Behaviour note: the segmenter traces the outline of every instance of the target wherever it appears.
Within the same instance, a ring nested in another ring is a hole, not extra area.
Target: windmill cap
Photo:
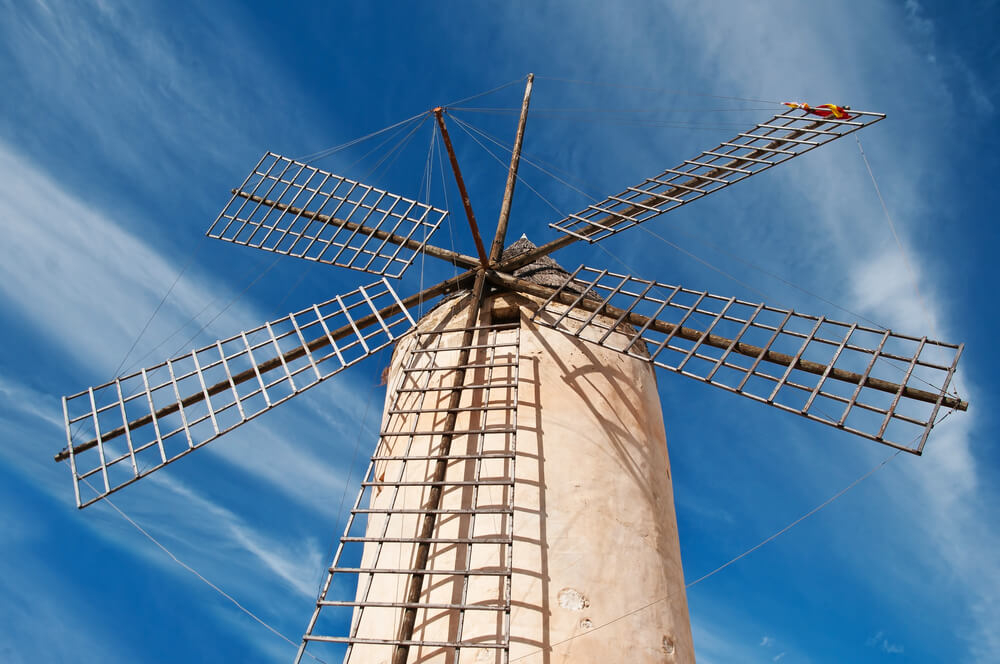
[[[570,274],[549,256],[542,256],[533,262],[518,268],[514,271],[513,276],[538,284],[554,288],[558,287],[564,283]],[[523,234],[520,238],[503,250],[501,262],[517,257],[537,247]]]

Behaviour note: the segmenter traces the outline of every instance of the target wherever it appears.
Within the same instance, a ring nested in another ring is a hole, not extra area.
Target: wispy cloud
[[[958,107],[950,80],[964,71],[960,63],[933,56],[936,29],[917,1],[911,0],[903,8],[887,3],[866,3],[848,12],[830,5],[783,3],[790,11],[764,11],[757,5],[729,5],[723,14],[710,5],[686,5],[684,10],[660,15],[624,14],[596,3],[591,9],[603,34],[671,34],[681,42],[667,48],[658,40],[633,39],[628,49],[603,61],[604,72],[580,72],[581,77],[611,79],[617,71],[641,71],[643,81],[661,80],[671,72],[670,55],[683,59],[683,67],[714,86],[705,92],[775,100],[798,99],[839,102],[890,113],[891,119],[861,136],[898,229],[902,245],[917,273],[909,273],[886,225],[871,183],[852,138],[802,158],[799,167],[783,167],[757,180],[757,193],[739,193],[746,209],[724,209],[728,239],[747,253],[768,256],[780,263],[779,272],[812,291],[897,330],[932,333],[947,341],[957,337],[950,323],[953,305],[939,288],[950,280],[938,272],[943,262],[923,253],[938,249],[926,242],[939,202],[925,184],[940,175],[940,156],[949,149],[932,124],[954,118]],[[1000,575],[997,561],[979,553],[1000,547],[997,536],[980,525],[987,500],[979,491],[981,472],[969,441],[978,419],[963,412],[937,426],[923,459],[879,480],[886,486],[898,525],[927,535],[909,552],[915,568],[927,566],[961,582],[959,591],[972,609],[974,620],[965,636],[971,656],[997,651],[1000,608],[990,595]],[[662,147],[638,141],[620,146],[635,161]],[[914,116],[908,103],[916,95],[935,109],[934,118]],[[808,217],[791,216],[786,200],[807,200]],[[776,251],[778,237],[800,237],[793,252]],[[980,393],[967,379],[959,384],[963,397],[975,402]],[[851,44],[831,58],[823,44]],[[925,302],[914,294],[914,277]],[[870,562],[858,559],[859,574]]]
[[[114,496],[112,500],[175,555],[256,612],[271,620],[289,622],[279,609],[298,606],[307,607],[316,592],[317,574],[324,566],[326,534],[288,536],[289,530],[275,527],[270,521],[251,523],[248,518],[215,501],[166,472],[147,477],[144,488]],[[68,507],[71,496],[68,472],[52,463],[47,450],[36,443],[63,428],[61,421],[50,416],[57,399],[2,377],[0,381],[0,401],[7,406],[0,410],[0,457],[7,469],[19,472],[33,489]],[[208,597],[215,593],[146,539],[107,505],[98,504],[81,513],[74,512],[69,515],[95,539],[148,564],[151,578],[162,574],[189,588],[189,597]],[[37,598],[21,605],[34,607],[32,614],[8,619],[13,626],[25,618],[37,624],[55,621],[39,617],[44,613],[57,614],[57,609],[36,597],[59,596],[63,607],[83,605],[87,601],[74,595],[77,584],[60,583],[60,593],[45,591],[52,574],[33,573],[23,566],[30,556],[18,552],[12,560],[21,560],[19,572],[1,575],[10,580],[7,595],[31,594]],[[272,636],[228,604],[222,604],[221,613],[246,640],[266,651],[288,649]],[[23,521],[19,510],[3,519],[5,537],[0,546],[21,546],[43,534],[31,530],[34,520]],[[55,661],[73,661],[69,648],[84,648],[92,635],[100,635],[100,628],[85,629],[82,616],[62,656],[57,648],[44,651]],[[0,649],[7,647],[14,662],[23,651],[23,638],[35,631],[26,627],[15,631],[20,638],[6,645],[0,639]],[[125,639],[123,655],[110,646],[87,652],[106,652],[108,661],[133,661]],[[113,582],[111,578],[90,578],[88,583],[102,587]],[[110,645],[117,640],[109,633],[102,640]],[[297,623],[289,633],[296,638]]]
[[[258,564],[295,591],[307,595],[315,593],[312,584],[322,556],[318,542],[310,537],[293,546],[276,540],[229,509],[216,503],[168,473],[157,473],[146,478],[147,492],[133,492],[123,501],[150,530],[164,532],[166,537],[192,551],[205,552],[204,543],[216,540],[219,552],[233,548],[258,560]],[[10,435],[2,449],[4,456],[13,467],[23,469],[34,481],[42,480],[36,486],[57,500],[66,500],[70,495],[68,474],[46,472],[56,465],[34,443],[22,436]],[[57,403],[54,398],[0,376],[0,398],[17,408],[0,411],[0,421],[12,427],[10,418],[20,415],[36,421],[27,423],[25,429],[37,433],[62,430],[62,422],[51,415],[46,407]],[[96,525],[96,534],[113,539],[137,553],[162,563],[169,562],[140,539],[135,539],[124,523],[106,530],[109,520],[102,517],[84,521]],[[229,554],[224,555],[231,563],[224,563],[221,554],[212,567],[222,568],[233,562]],[[275,459],[286,453],[297,459],[294,452],[275,450]],[[200,515],[197,519],[176,519],[178,515]],[[87,513],[95,513],[100,508],[90,508]],[[300,461],[304,467],[313,460]],[[37,427],[38,420],[48,426]],[[280,483],[289,482],[286,476]]]
[[[68,355],[84,363],[93,375],[108,377],[150,313],[177,275],[181,266],[168,260],[142,240],[119,226],[104,213],[81,201],[36,167],[32,160],[0,141],[0,200],[9,218],[18,222],[5,225],[5,258],[0,264],[0,294],[24,316],[63,348],[74,350]],[[166,328],[183,324],[210,299],[206,294],[226,294],[227,288],[196,273],[180,282],[163,309],[161,321]],[[239,303],[227,319],[248,320],[255,316]]]
[[[247,144],[247,132],[259,132],[263,121],[257,110],[264,103],[296,117],[302,107],[288,90],[279,99],[258,88],[240,88],[236,81],[251,70],[262,78],[276,76],[272,64],[254,49],[245,49],[237,60],[231,57],[231,47],[244,39],[235,20],[220,20],[216,6],[189,4],[183,10],[188,16],[184,36],[167,29],[154,8],[91,0],[73,4],[23,3],[5,10],[8,19],[0,29],[0,52],[5,54],[7,78],[22,93],[8,100],[7,112],[0,122],[20,120],[25,126],[40,115],[60,121],[53,134],[34,137],[42,149],[83,149],[99,155],[109,177],[122,177],[144,191],[154,190],[165,182],[182,183],[193,159],[202,169],[229,165],[233,157],[223,146]],[[212,70],[226,72],[224,76],[209,76],[205,67],[194,64],[197,59],[213,60]],[[197,188],[185,187],[186,196],[199,195]],[[244,104],[227,105],[226,100],[240,97]]]
[[[7,257],[0,264],[0,294],[68,357],[85,364],[83,374],[105,381],[135,336],[146,312],[152,312],[166,287],[175,278],[180,266],[113,222],[108,216],[64,190],[29,160],[0,143],[0,201],[19,222],[5,231]],[[229,438],[240,438],[240,445],[213,443],[209,447],[216,455],[321,511],[335,509],[328,497],[344,490],[342,475],[336,470],[350,459],[350,444],[359,434],[358,423],[348,414],[361,413],[375,395],[370,390],[358,391],[345,375],[338,386],[325,385],[315,389],[334,393],[340,420],[307,396],[300,398],[299,415],[309,411],[312,415],[294,427],[301,434],[291,441],[284,426],[280,435],[272,428],[270,416],[246,426],[252,435],[235,432]],[[157,316],[157,328],[176,329],[203,307],[208,294],[227,293],[226,286],[194,270],[181,280]],[[237,303],[212,328],[233,331],[248,321],[262,321],[265,316],[246,303]],[[57,399],[46,399],[44,408],[37,397],[20,400],[52,424],[60,411]],[[326,449],[341,463],[329,463],[309,449]],[[4,378],[0,389],[17,392],[28,388]],[[52,448],[58,447],[60,439],[53,437]]]
[[[287,587],[307,597],[314,597],[317,589],[313,582],[317,569],[322,567],[322,557],[326,553],[321,551],[318,541],[312,538],[290,544],[278,541],[259,528],[250,524],[230,510],[217,504],[174,478],[162,475],[154,475],[149,478],[165,488],[184,504],[171,506],[171,510],[184,514],[199,514],[209,518],[195,523],[185,520],[180,528],[149,504],[145,508],[147,522],[161,524],[156,529],[173,533],[170,538],[188,543],[193,548],[206,549],[218,551],[218,558],[211,567],[222,568],[224,558],[232,561],[226,550],[233,549],[255,557],[260,566],[285,583]],[[204,547],[214,540],[217,546]]]
[[[0,200],[17,223],[5,227],[5,258],[0,263],[0,298],[49,341],[49,352],[80,362],[78,374],[106,379],[142,323],[142,316],[151,311],[180,268],[145,241],[120,227],[105,212],[68,191],[30,160],[0,140]],[[316,591],[316,578],[325,565],[327,532],[308,537],[280,538],[270,523],[251,525],[247,519],[179,479],[168,468],[113,498],[184,560],[255,608],[273,606],[276,593],[306,607]],[[363,434],[351,414],[362,412],[364,401],[372,401],[377,422],[378,394],[353,389],[348,381],[336,388],[338,408],[322,408],[307,395],[297,409],[286,405],[277,420],[265,417],[202,451],[243,471],[266,487],[277,490],[332,523],[338,497],[346,490],[344,473],[355,437]],[[71,500],[70,478],[64,468],[51,463],[51,455],[65,440],[58,397],[30,386],[6,371],[0,375],[0,410],[5,442],[0,453],[6,465],[43,492],[64,504]],[[78,518],[98,537],[189,583],[199,583],[113,514],[96,505]],[[195,270],[180,282],[157,319],[163,329],[178,327],[203,306],[207,293],[227,293],[226,287]],[[248,304],[237,304],[216,326],[235,327],[264,317]],[[255,627],[256,639],[269,649],[271,636]]]
[[[717,624],[711,624],[695,615],[692,619],[692,631],[699,664],[728,664],[732,662],[754,662],[761,661],[760,647],[773,648],[776,640],[769,636],[763,636],[759,642],[752,641],[739,634],[738,630],[729,629]]]
[[[881,630],[874,635],[866,640],[865,645],[870,648],[877,648],[886,653],[891,654],[904,654],[904,647],[899,644],[890,642],[886,637],[885,632]]]

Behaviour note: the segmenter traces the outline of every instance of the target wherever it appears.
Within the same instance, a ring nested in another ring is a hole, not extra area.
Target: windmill
[[[474,257],[428,243],[448,212],[270,152],[260,159],[207,232],[215,239],[374,274],[379,280],[271,322],[62,399],[68,444],[55,458],[70,463],[77,506],[89,506],[395,343],[379,440],[302,640],[296,662],[324,643],[340,644],[346,663],[569,661],[549,651],[600,626],[602,635],[572,653],[572,661],[694,662],[664,432],[653,367],[665,369],[897,449],[920,455],[941,410],[967,410],[967,403],[947,392],[963,347],[583,266],[568,273],[549,255],[578,241],[598,242],[883,119],[882,113],[797,105],[651,178],[549,225],[559,237],[537,247],[524,238],[504,249],[533,80],[528,76],[497,228],[488,249],[482,239],[444,121],[445,108],[431,109],[445,142],[476,248]],[[406,298],[399,297],[386,277],[399,277],[419,254],[444,260],[465,271]],[[635,578],[652,601],[640,616],[632,610]],[[432,310],[416,321],[409,310],[437,298]]]

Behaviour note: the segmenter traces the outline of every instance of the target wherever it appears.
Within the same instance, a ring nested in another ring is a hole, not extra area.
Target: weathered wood
[[[440,506],[454,433],[474,334],[473,330],[479,317],[485,289],[485,270],[479,270],[476,275],[469,308],[466,316],[462,343],[455,375],[454,389],[450,392],[447,416],[441,429],[441,442],[426,506],[427,511],[424,516],[418,538],[422,540],[418,545],[413,566],[414,570],[426,570],[438,510]],[[394,650],[392,664],[406,664],[410,646],[404,642],[411,642],[416,620],[417,606],[409,606],[403,610],[398,636],[399,643]],[[405,603],[417,605],[419,602],[425,574],[416,571],[410,578]]]
[[[305,347],[300,346],[272,359],[232,376],[233,385],[256,379],[256,372],[264,373],[305,356],[308,348],[310,353],[330,344],[330,338],[324,335],[307,343]],[[474,271],[468,271],[402,300],[403,307],[409,308],[419,302],[463,287],[474,275]],[[156,420],[176,412],[182,407],[188,407],[209,397],[232,389],[231,382],[227,379],[183,399],[178,403],[173,403],[155,411]],[[370,314],[355,321],[354,325],[348,324],[330,332],[330,336],[336,341],[347,337],[355,333],[355,328],[362,330],[384,318],[398,313],[403,309],[397,304],[393,304],[374,314]],[[102,433],[100,440],[105,442],[125,434],[127,427],[122,426]],[[131,430],[152,423],[154,419],[154,415],[146,415],[129,422],[127,426]],[[72,447],[74,455],[97,446],[98,441],[96,438]],[[69,450],[64,448],[53,459],[58,462],[69,458]]]
[[[625,320],[640,329],[645,327],[666,334],[697,342],[702,339],[705,331],[676,325],[631,312],[626,315],[624,310],[595,300],[581,299],[578,303],[576,295],[560,292],[557,297],[559,302],[591,312],[595,311],[615,319],[625,315]],[[724,350],[732,347],[732,351],[751,358],[761,357],[765,361],[786,367],[794,364],[794,368],[814,375],[824,375],[827,371],[827,365],[799,358],[783,353],[742,342],[732,345],[734,340],[710,333],[701,343]],[[844,382],[867,387],[894,395],[900,392],[900,385],[892,382],[833,367],[829,372],[828,377]],[[548,299],[557,290],[490,270],[486,276],[494,283],[516,291]],[[907,386],[902,389],[902,396],[926,403],[934,404],[941,398],[940,394]],[[963,411],[968,410],[968,402],[946,395],[941,400],[942,406]]]
[[[471,203],[448,132],[443,119],[443,110],[440,106],[433,110],[440,129],[460,194],[482,267],[487,268],[489,261],[472,208]]]
[[[533,82],[533,74],[529,73],[527,79],[520,117],[514,144],[507,180],[495,237],[490,250],[490,264],[495,265],[502,253],[504,246],[505,238],[517,176],[526,120],[529,106]]]
[[[234,194],[269,207],[333,226],[340,227],[353,231],[357,231],[369,236],[411,249],[467,269],[479,267],[481,263],[475,258],[399,235],[378,229],[374,229],[357,223],[313,211],[303,210],[299,208],[237,190],[231,190]]]

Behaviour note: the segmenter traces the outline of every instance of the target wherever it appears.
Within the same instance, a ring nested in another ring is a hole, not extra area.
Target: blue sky
[[[996,531],[1000,460],[995,441],[995,291],[996,189],[989,180],[997,149],[998,3],[864,2],[814,3],[422,3],[278,6],[229,3],[4,2],[0,38],[0,72],[6,93],[0,112],[1,308],[5,351],[0,358],[0,622],[0,657],[6,661],[288,661],[295,650],[173,562],[106,505],[75,510],[68,470],[50,459],[63,443],[59,397],[108,380],[180,269],[189,266],[129,359],[144,366],[371,281],[367,276],[284,257],[248,289],[273,256],[205,238],[203,232],[265,149],[296,157],[334,146],[430,108],[536,72],[539,77],[525,141],[527,153],[570,173],[581,189],[600,197],[673,164],[764,118],[774,105],[740,99],[832,101],[889,115],[860,136],[915,273],[920,299],[851,137],[650,223],[650,229],[735,276],[732,280],[639,231],[601,243],[640,276],[696,287],[850,321],[851,316],[761,270],[896,330],[967,343],[957,385],[973,407],[938,426],[921,458],[903,455],[824,510],[746,558],[688,590],[698,662],[991,662],[1000,648],[1000,536]],[[184,561],[296,642],[304,629],[347,500],[376,438],[383,353],[117,495],[114,502]],[[832,495],[892,453],[886,448],[672,375],[658,376],[670,447],[685,575],[693,580],[742,552]],[[504,171],[457,127],[451,129],[478,217],[490,229],[498,211]],[[430,133],[427,125],[376,185],[418,197]],[[556,213],[522,185],[517,193],[509,234],[546,242]],[[522,168],[524,179],[564,213],[587,201],[532,168]],[[361,150],[327,158],[316,165],[362,180],[374,164]],[[473,252],[454,191],[449,191],[454,227],[439,229],[436,243]],[[513,114],[459,115],[506,141],[514,134]],[[412,268],[398,288],[404,295],[452,271],[432,263]],[[556,256],[565,266],[609,264],[609,255],[597,247],[576,247]],[[613,113],[570,116],[542,109],[659,109],[638,123]],[[520,101],[518,85],[472,103],[509,109]],[[440,174],[434,173],[430,201],[443,206]],[[616,84],[570,84],[557,78]]]

